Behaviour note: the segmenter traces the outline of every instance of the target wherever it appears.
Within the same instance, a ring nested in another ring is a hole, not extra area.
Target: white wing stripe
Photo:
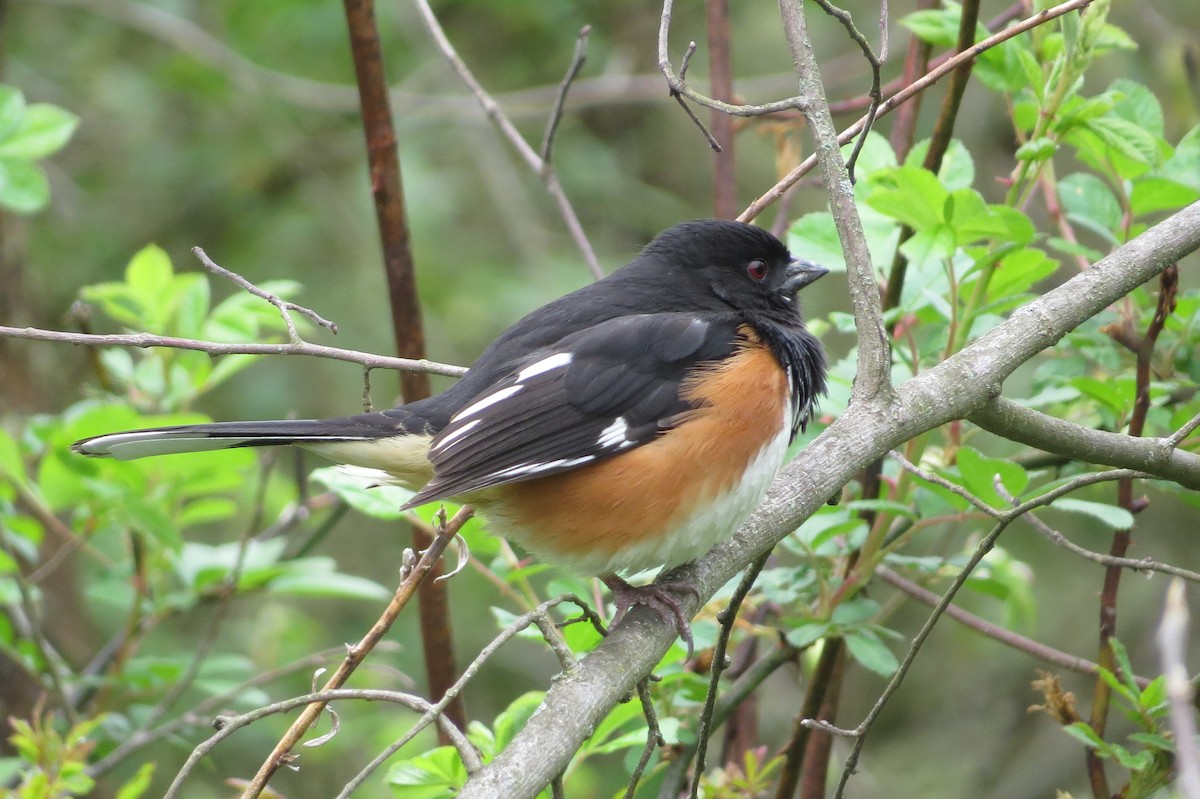
[[[438,441],[431,449],[431,451],[436,451],[444,448],[454,441],[467,433],[483,421],[480,419],[475,419],[456,429],[452,429],[447,435]]]
[[[535,474],[554,469],[571,467],[583,464],[595,459],[594,455],[588,455],[580,457],[567,459],[559,459],[551,461],[519,464],[494,473],[491,477],[504,478],[527,474]]]
[[[456,422],[480,412],[490,406],[506,399],[523,390],[523,385],[518,384],[509,386],[489,394],[455,414],[451,421]]]
[[[573,357],[572,353],[563,352],[553,354],[530,365],[521,370],[516,376],[517,382],[522,382],[532,377],[570,364]]]

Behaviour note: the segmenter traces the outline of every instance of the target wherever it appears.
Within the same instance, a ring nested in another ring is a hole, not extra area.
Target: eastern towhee
[[[118,459],[246,446],[296,445],[338,462],[381,471],[381,480],[418,490],[405,509],[447,497],[477,506],[492,529],[541,558],[602,579],[613,589],[619,617],[633,604],[647,604],[674,621],[691,649],[690,631],[679,604],[663,586],[631,587],[615,574],[686,563],[726,538],[761,500],[796,433],[803,428],[825,388],[825,360],[820,343],[805,327],[795,293],[828,272],[822,266],[791,256],[779,239],[757,227],[724,219],[684,222],[661,233],[629,264],[605,278],[535,310],[500,335],[461,380],[441,394],[389,410],[341,418],[200,424],[100,435],[73,444],[75,452]]]

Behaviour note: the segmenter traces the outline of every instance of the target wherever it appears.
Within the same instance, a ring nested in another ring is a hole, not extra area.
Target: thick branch
[[[1174,481],[1189,489],[1200,490],[1200,455],[1177,449],[1167,438],[1139,438],[1088,428],[1046,415],[1003,398],[996,398],[968,417],[970,421],[998,436],[1084,462],[1133,469]]]
[[[816,155],[845,258],[858,335],[858,371],[854,386],[854,399],[863,399],[889,393],[891,360],[888,336],[883,323],[879,292],[861,221],[855,203],[853,190],[840,149],[837,131],[829,111],[815,53],[812,48],[801,3],[797,0],[779,0],[786,34],[805,103],[801,107],[816,140]]]

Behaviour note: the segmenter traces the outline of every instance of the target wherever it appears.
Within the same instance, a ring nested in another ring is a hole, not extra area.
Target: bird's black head
[[[795,293],[826,274],[828,270],[812,262],[793,257],[783,243],[769,232],[756,226],[730,220],[706,219],[681,223],[659,234],[643,251],[643,255],[669,265],[683,276],[687,283],[716,296],[722,302],[738,310],[777,311],[795,313]]]

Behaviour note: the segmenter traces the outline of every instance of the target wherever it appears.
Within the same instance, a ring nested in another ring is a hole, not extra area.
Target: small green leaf
[[[55,106],[43,103],[36,103],[27,107],[19,125],[6,135],[0,137],[0,158],[13,158],[29,160],[43,158],[56,152],[63,147],[70,138],[79,122],[79,117]]]
[[[1019,147],[1014,155],[1018,161],[1027,161],[1037,164],[1050,159],[1054,154],[1057,148],[1057,140],[1047,137],[1041,137],[1029,141]]]
[[[545,696],[544,692],[532,691],[524,694],[515,700],[497,716],[494,725],[494,730],[497,752],[502,751],[525,726],[529,719],[538,708]]]
[[[1084,722],[1077,722],[1063,727],[1064,731],[1079,741],[1092,748],[1100,750],[1107,751],[1108,747],[1107,743],[1101,738],[1096,733],[1092,727]]]
[[[155,769],[155,763],[150,762],[142,764],[134,776],[124,783],[119,789],[116,795],[116,799],[138,799],[149,789]]]
[[[379,484],[376,479],[336,466],[317,469],[310,474],[310,480],[331,490],[359,512],[376,518],[388,520],[401,518],[404,514],[398,509],[413,496],[415,492],[393,485]]]
[[[24,96],[20,90],[12,86],[0,85],[0,140],[7,136],[19,126],[24,115],[26,107]]]
[[[834,610],[830,620],[836,625],[845,626],[863,624],[875,618],[880,611],[880,605],[874,600],[861,595],[841,603]]]
[[[398,762],[389,770],[387,781],[397,799],[448,799],[454,796],[466,781],[467,773],[455,748],[451,746],[442,746],[412,758]]]
[[[1134,181],[1130,199],[1130,206],[1133,213],[1138,216],[1166,210],[1175,211],[1200,199],[1200,191],[1171,179],[1151,176],[1145,176]]]
[[[1114,116],[1109,115],[1087,121],[1084,126],[1115,152],[1133,161],[1149,166],[1156,164],[1160,156],[1160,148],[1155,135],[1134,122]]]
[[[886,171],[874,181],[878,187],[866,199],[867,205],[878,211],[918,230],[935,227],[945,222],[943,215],[949,193],[933,173],[923,168],[906,166]]]
[[[950,46],[956,43],[957,37],[958,22],[951,14],[948,9],[931,9],[914,12],[903,17],[898,21],[920,39],[929,43],[942,46]]]
[[[1116,242],[1114,232],[1120,230],[1122,213],[1120,206],[1111,189],[1099,177],[1086,173],[1076,173],[1060,179],[1058,188],[1059,198],[1071,220],[1101,234],[1110,241]]]
[[[1059,263],[1040,250],[1032,248],[1022,248],[1002,258],[994,272],[987,293],[990,298],[1000,298],[1023,293],[1030,290],[1034,283],[1051,275],[1058,267]]]
[[[125,270],[125,281],[140,297],[155,303],[159,302],[174,276],[174,271],[169,257],[163,249],[153,244],[144,247],[132,257]]]
[[[847,648],[856,661],[869,670],[885,677],[889,677],[895,672],[899,665],[898,660],[888,647],[871,631],[858,629],[847,632],[844,637]]]
[[[1067,497],[1063,497],[1054,501],[1051,507],[1066,512],[1085,515],[1099,521],[1109,530],[1116,530],[1131,529],[1134,521],[1133,516],[1128,510],[1112,505]]]
[[[965,488],[977,497],[994,508],[1006,508],[1012,504],[996,491],[994,481],[997,475],[1008,493],[1016,498],[1027,487],[1029,480],[1028,474],[1023,467],[1009,459],[990,458],[969,447],[962,447],[957,451],[956,460]]]
[[[794,647],[802,649],[827,636],[830,631],[830,624],[823,622],[813,621],[797,625],[787,632],[786,639]]]
[[[45,175],[41,168],[30,161],[10,158],[0,158],[0,206],[21,214],[32,214],[42,209],[48,204],[50,196],[49,185]]]
[[[973,159],[965,145],[959,139],[952,139],[944,154],[937,175],[943,186],[952,191],[971,187],[974,183],[975,171]],[[911,148],[905,160],[905,166],[921,167],[927,154],[930,143],[930,139],[922,139]]]

